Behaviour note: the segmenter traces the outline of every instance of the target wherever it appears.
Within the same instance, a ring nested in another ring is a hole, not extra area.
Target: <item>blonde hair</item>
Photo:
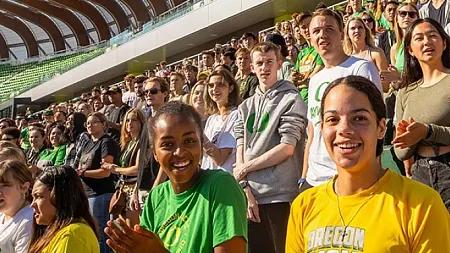
[[[399,13],[398,13],[400,9],[401,8],[405,6],[409,6],[413,8],[416,12],[418,19],[419,17],[419,10],[418,10],[416,5],[412,3],[402,3],[397,7],[395,16],[394,21],[394,30],[396,39],[396,43],[393,44],[397,46],[397,50],[400,42],[404,42],[403,41],[405,35],[399,25],[398,22]]]
[[[205,80],[201,80],[199,81],[192,87],[191,92],[189,99],[189,105],[193,106],[194,105],[193,96],[197,87],[200,86],[204,86],[206,89],[206,84]]]
[[[350,24],[352,21],[356,21],[360,22],[363,26],[365,31],[365,44],[370,47],[373,48],[375,47],[374,42],[371,35],[371,31],[369,29],[362,20],[362,19],[358,17],[353,16],[351,17],[350,17],[345,26],[344,31],[344,44],[343,42],[344,51],[346,54],[351,55],[353,54],[354,48],[353,42],[352,42],[348,33],[349,33],[349,28]]]
[[[17,147],[4,147],[0,149],[0,160],[9,160],[7,159],[16,160],[25,163],[27,163],[27,159],[24,152],[20,149]]]
[[[128,110],[124,117],[124,121],[121,128],[120,146],[122,152],[124,151],[128,142],[132,140],[131,134],[126,130],[126,121],[129,115],[135,115],[137,118],[141,126],[141,131],[139,134],[138,139],[144,129],[144,127],[146,120],[145,114],[139,109],[135,108],[131,108],[133,109]]]

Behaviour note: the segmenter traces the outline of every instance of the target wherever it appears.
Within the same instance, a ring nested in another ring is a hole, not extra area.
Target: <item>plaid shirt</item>
[[[71,166],[73,169],[77,169],[81,156],[82,151],[88,142],[89,142],[90,138],[89,134],[86,132],[82,132],[78,137],[72,145],[74,145],[70,150],[67,155],[65,163],[65,165]]]

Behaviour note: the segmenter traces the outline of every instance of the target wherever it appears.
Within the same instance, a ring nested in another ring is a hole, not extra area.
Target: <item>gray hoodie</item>
[[[258,86],[254,95],[243,102],[238,108],[239,112],[238,119],[235,124],[235,134],[237,146],[244,145],[244,162],[251,160],[263,154],[271,149],[281,143],[292,145],[296,147],[294,155],[279,164],[258,171],[250,172],[247,176],[252,192],[259,204],[265,204],[281,202],[291,202],[298,194],[298,189],[297,182],[301,175],[305,137],[305,131],[307,124],[307,107],[301,98],[298,91],[294,85],[288,81],[280,80],[264,94]]]

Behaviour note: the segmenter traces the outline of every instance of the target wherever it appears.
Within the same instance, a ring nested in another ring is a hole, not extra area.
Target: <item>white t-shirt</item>
[[[4,222],[6,216],[2,213],[0,213],[0,253],[24,253],[28,252],[28,249],[31,238],[33,219],[33,211],[30,206],[26,206],[18,212],[13,218],[6,222]]]
[[[124,93],[123,92],[122,99],[123,103],[127,104],[129,107],[133,107],[134,105],[134,103],[136,99],[136,94],[137,93],[128,91]]]
[[[315,186],[319,185],[328,181],[337,173],[335,164],[327,152],[320,129],[321,118],[320,113],[321,100],[325,90],[330,83],[339,78],[354,75],[365,77],[372,81],[382,93],[382,87],[379,73],[374,64],[365,60],[350,56],[348,59],[336,67],[330,68],[325,68],[312,77],[309,83],[308,100],[308,110],[307,117],[314,127],[314,136],[310,147],[308,159],[308,168],[306,180],[310,185]]]
[[[223,148],[230,148],[234,149],[226,161],[222,166],[217,166],[209,156],[205,152],[202,160],[202,169],[221,169],[228,172],[232,174],[234,164],[236,160],[236,146],[237,144],[233,129],[236,121],[238,117],[238,110],[236,109],[231,112],[225,120],[222,119],[222,116],[216,115],[209,116],[206,123],[204,132],[207,138],[220,149]]]

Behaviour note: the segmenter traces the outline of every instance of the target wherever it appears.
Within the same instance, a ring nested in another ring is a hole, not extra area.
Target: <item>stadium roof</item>
[[[30,57],[47,55],[76,48],[98,43],[102,41],[107,40],[128,28],[136,28],[169,9],[182,3],[187,0],[0,0],[0,59],[25,59]]]

